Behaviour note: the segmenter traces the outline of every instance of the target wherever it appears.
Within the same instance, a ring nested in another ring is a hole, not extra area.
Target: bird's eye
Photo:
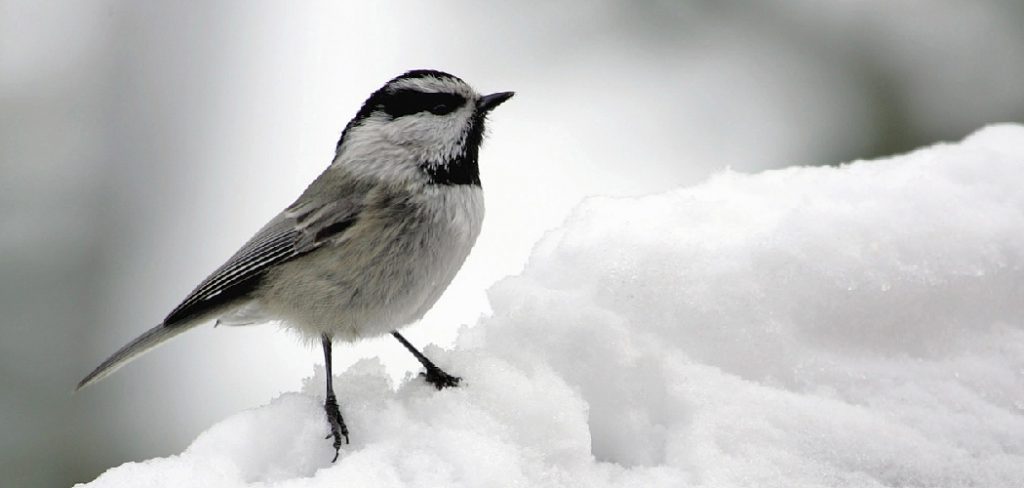
[[[454,111],[465,103],[465,98],[459,95],[450,93],[431,93],[412,90],[399,90],[384,96],[379,105],[384,112],[396,118],[421,112],[429,112],[435,115],[445,115]]]
[[[435,115],[444,115],[452,112],[456,108],[452,104],[444,103],[440,103],[428,110]]]

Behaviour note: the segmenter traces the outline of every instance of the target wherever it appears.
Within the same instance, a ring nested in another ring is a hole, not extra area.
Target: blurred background
[[[179,452],[199,433],[233,411],[262,405],[280,392],[295,390],[321,360],[320,352],[274,326],[195,329],[92,388],[72,396],[73,385],[110,353],[160,319],[271,216],[287,205],[329,163],[340,130],[370,92],[408,68],[436,68],[461,76],[482,92],[515,90],[519,95],[494,113],[481,160],[488,212],[482,237],[459,277],[432,312],[407,334],[416,344],[449,346],[459,330],[488,312],[485,287],[522,267],[533,243],[587,195],[638,195],[693,184],[725,168],[748,172],[793,165],[830,164],[900,152],[933,142],[957,139],[987,123],[1024,119],[1024,2],[1013,0],[714,1],[698,0],[623,2],[574,0],[497,5],[474,2],[184,2],[0,0],[0,484],[7,486],[64,486],[93,478],[111,465]],[[418,364],[391,339],[336,348],[336,373],[360,358],[380,356],[396,380],[418,371]]]

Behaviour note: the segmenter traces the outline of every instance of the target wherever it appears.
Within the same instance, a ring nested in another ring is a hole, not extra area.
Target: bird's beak
[[[484,113],[488,112],[512,97],[515,93],[510,91],[508,92],[502,92],[486,95],[480,98],[477,102],[477,107],[479,112]]]

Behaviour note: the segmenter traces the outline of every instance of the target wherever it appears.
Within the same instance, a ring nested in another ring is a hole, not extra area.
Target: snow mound
[[[302,393],[288,393],[261,408],[236,414],[207,430],[182,455],[117,466],[86,487],[325,487],[532,486],[595,487],[727,487],[1024,486],[1024,126],[987,127],[958,144],[942,144],[897,157],[823,168],[794,168],[751,175],[725,172],[698,186],[649,197],[587,200],[562,227],[539,243],[523,274],[502,280],[489,291],[494,314],[462,332],[453,351],[428,348],[428,354],[465,381],[463,387],[437,392],[416,377],[393,386],[379,361],[362,361],[338,376],[339,398],[353,437],[335,465],[321,408],[323,371],[308,380]]]

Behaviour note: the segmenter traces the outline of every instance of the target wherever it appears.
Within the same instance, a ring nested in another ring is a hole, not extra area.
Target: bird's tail
[[[150,329],[117,351],[79,382],[75,389],[77,391],[103,379],[122,366],[166,341],[194,327],[198,322],[178,324],[167,326],[162,324]]]

